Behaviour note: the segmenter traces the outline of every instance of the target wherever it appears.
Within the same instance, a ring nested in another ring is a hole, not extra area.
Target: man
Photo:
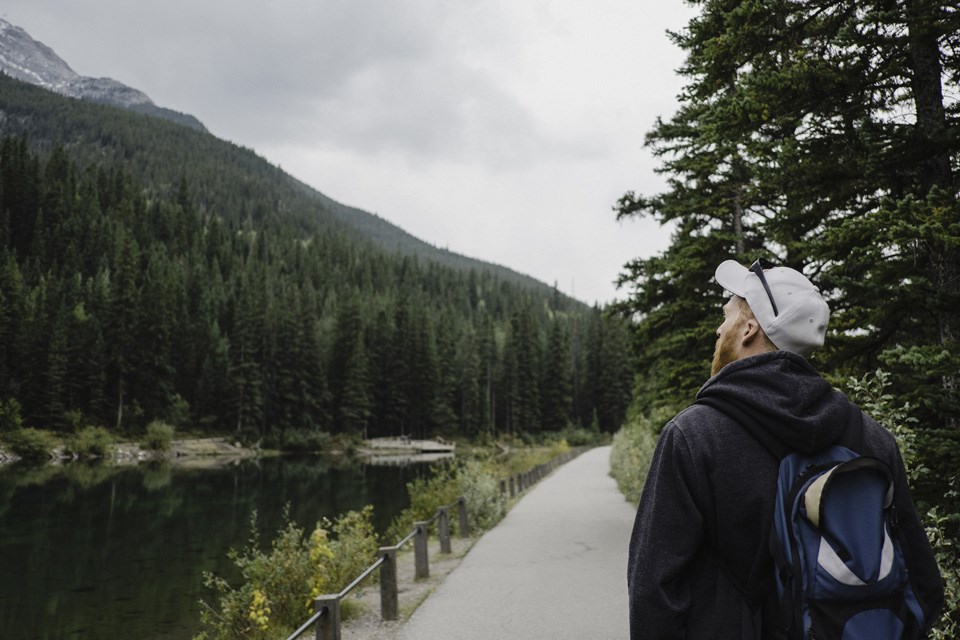
[[[711,377],[697,393],[701,401],[678,414],[664,427],[654,454],[638,510],[631,542],[628,569],[631,639],[743,640],[770,637],[770,623],[762,625],[769,594],[775,591],[773,564],[769,544],[779,462],[745,425],[787,445],[791,450],[809,453],[841,441],[856,407],[818,375],[805,358],[823,343],[830,311],[816,287],[796,270],[756,263],[749,270],[731,259],[716,268],[716,281],[734,296],[723,306],[724,319],[718,330]],[[903,463],[892,435],[865,415],[861,454],[880,458],[894,473],[897,492],[894,497],[903,549],[911,572],[911,582],[929,625],[933,622],[943,603],[943,585],[933,554],[909,493]],[[708,403],[717,400],[734,411],[719,411]]]

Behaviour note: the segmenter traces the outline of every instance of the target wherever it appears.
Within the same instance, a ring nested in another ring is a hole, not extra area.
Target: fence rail
[[[396,620],[399,616],[397,568],[397,553],[407,542],[414,541],[414,573],[416,580],[429,577],[428,539],[430,527],[436,523],[441,553],[451,554],[450,508],[458,507],[458,533],[461,538],[468,538],[471,534],[465,498],[461,496],[454,503],[440,507],[429,520],[414,523],[413,530],[396,545],[380,548],[375,561],[339,593],[321,595],[314,599],[314,614],[286,639],[297,640],[315,624],[315,640],[340,640],[340,617],[341,601],[354,589],[380,568],[381,616],[382,620]],[[502,494],[511,498],[531,487],[555,468],[567,462],[584,450],[578,449],[559,455],[546,463],[500,481],[500,489]]]

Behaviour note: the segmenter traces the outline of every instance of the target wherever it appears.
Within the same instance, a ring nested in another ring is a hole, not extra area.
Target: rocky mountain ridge
[[[110,78],[94,78],[78,74],[49,47],[34,39],[23,29],[0,18],[0,71],[14,78],[46,89],[65,96],[123,108],[173,121],[197,130],[206,131],[205,127],[195,117],[158,106],[144,93]]]

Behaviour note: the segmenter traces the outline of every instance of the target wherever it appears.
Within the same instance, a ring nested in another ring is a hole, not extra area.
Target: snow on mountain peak
[[[95,78],[79,75],[49,47],[31,37],[25,30],[0,18],[0,71],[14,78],[66,96],[135,110],[180,123],[199,130],[205,130],[202,124],[191,116],[156,106],[145,93],[109,78]]]

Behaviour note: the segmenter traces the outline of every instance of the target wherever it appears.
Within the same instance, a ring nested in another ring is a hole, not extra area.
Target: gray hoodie
[[[723,405],[724,411],[698,403],[678,414],[661,432],[639,505],[629,551],[628,569],[631,639],[749,640],[762,638],[761,604],[774,589],[772,561],[768,551],[779,461],[759,439],[771,440],[792,450],[808,453],[839,443],[883,461],[894,471],[899,529],[914,589],[929,621],[940,610],[944,588],[932,552],[909,493],[903,463],[892,435],[865,415],[862,441],[850,442],[846,427],[859,409],[826,382],[802,357],[781,350],[735,361],[705,383],[698,394],[698,402]]]

